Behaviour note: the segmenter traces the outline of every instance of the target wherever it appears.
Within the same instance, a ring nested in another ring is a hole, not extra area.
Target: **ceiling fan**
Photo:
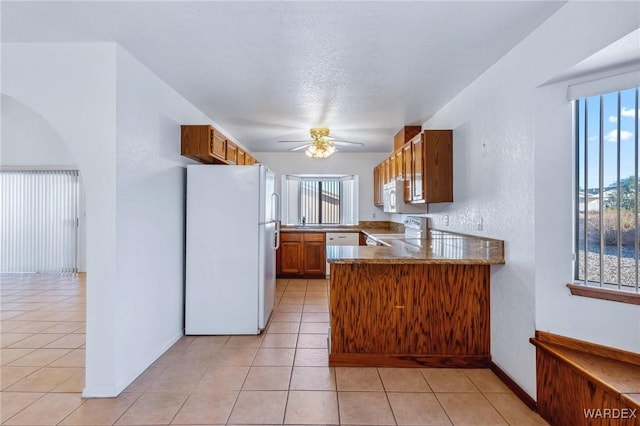
[[[306,155],[313,158],[326,158],[333,154],[336,150],[336,145],[349,145],[364,146],[364,143],[337,140],[329,136],[329,128],[311,128],[310,130],[311,140],[279,141],[281,143],[304,143],[303,145],[290,149],[290,151],[298,151],[306,148]]]

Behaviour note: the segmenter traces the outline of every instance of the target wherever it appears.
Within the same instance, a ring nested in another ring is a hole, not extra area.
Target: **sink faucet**
[[[306,224],[306,218],[307,217],[303,216],[301,222],[303,226]]]

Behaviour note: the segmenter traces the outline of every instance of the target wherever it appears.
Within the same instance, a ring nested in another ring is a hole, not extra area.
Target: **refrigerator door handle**
[[[280,221],[280,197],[278,193],[274,192],[272,195],[272,220]]]
[[[278,250],[280,246],[280,221],[276,221],[275,237],[276,239],[274,250]]]

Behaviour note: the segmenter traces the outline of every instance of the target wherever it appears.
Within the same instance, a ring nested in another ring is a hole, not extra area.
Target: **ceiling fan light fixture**
[[[308,147],[306,151],[306,155],[312,158],[324,159],[332,155],[335,151],[335,147],[330,139],[326,139],[329,134],[329,128],[311,128],[310,133],[313,140]]]
[[[335,147],[332,143],[321,138],[316,138],[308,147],[306,151],[306,156],[313,158],[325,159],[335,153]]]

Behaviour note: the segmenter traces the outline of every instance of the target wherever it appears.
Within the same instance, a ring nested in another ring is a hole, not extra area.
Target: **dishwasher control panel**
[[[359,232],[339,232],[337,233],[326,233],[326,245],[332,245],[355,246],[359,245]]]
[[[359,232],[327,232],[325,240],[327,246],[359,246]],[[327,278],[330,274],[330,265],[327,261],[326,266],[326,272]]]

